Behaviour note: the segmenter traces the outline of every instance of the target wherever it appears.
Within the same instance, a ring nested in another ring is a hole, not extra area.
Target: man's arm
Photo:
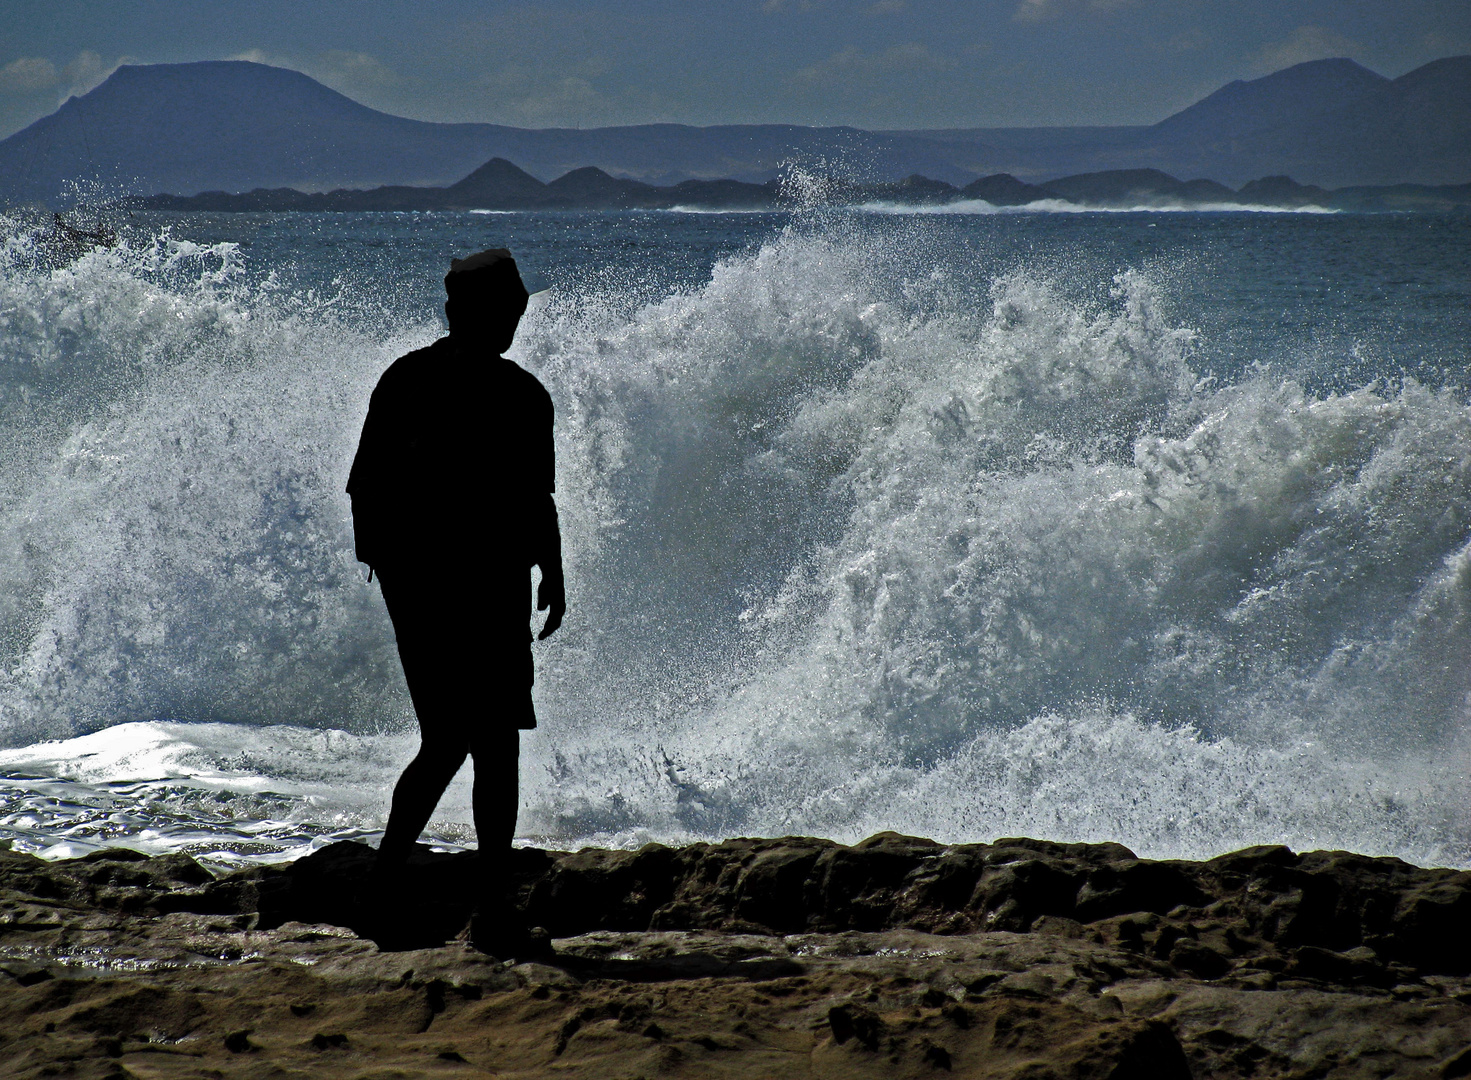
[[[385,474],[388,464],[385,443],[384,407],[375,400],[371,400],[345,490],[351,498],[355,554],[358,561],[368,564],[371,579],[373,567],[378,563],[385,523],[381,505]]]
[[[553,431],[554,411],[550,396],[537,380],[541,416],[534,439],[533,453],[541,475],[537,478],[544,494],[539,497],[533,512],[535,516],[533,550],[535,564],[541,568],[542,576],[537,592],[537,611],[550,610],[538,638],[543,641],[560,627],[566,610],[565,586],[558,515],[553,494],[555,490],[555,455]]]
[[[541,568],[542,576],[537,592],[537,611],[550,611],[537,639],[544,640],[559,628],[566,613],[565,583],[563,573],[559,522],[553,495],[548,491],[536,512],[538,519],[536,530],[535,564]]]

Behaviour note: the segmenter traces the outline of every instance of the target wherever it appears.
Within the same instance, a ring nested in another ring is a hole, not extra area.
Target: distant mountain
[[[986,201],[995,206],[1016,206],[1058,197],[1055,193],[1046,188],[1024,183],[1008,173],[1000,173],[977,179],[959,191],[960,198]]]
[[[1441,185],[1471,181],[1471,55],[1436,60],[1392,81],[1343,58],[1303,63],[1255,80],[1234,82],[1152,126],[1132,128],[976,129],[965,131],[916,131],[907,134],[947,147],[956,164],[980,173],[1002,171],[1034,183],[1068,173],[1152,167],[1175,175],[1206,176],[1231,186],[1268,174],[1289,174],[1305,182],[1329,187],[1402,183]]]
[[[135,196],[123,201],[132,209],[166,211],[326,211],[331,212],[496,210],[725,209],[779,209],[788,205],[776,180],[759,185],[728,179],[683,181],[676,185],[656,185],[615,177],[596,167],[582,167],[545,184],[505,159],[495,158],[448,187],[388,185],[368,190],[344,189],[312,194],[291,189],[258,189],[247,193],[206,192],[193,196]],[[1471,185],[1432,187],[1417,185],[1348,188],[1333,192],[1299,184],[1285,175],[1252,180],[1237,192],[1207,179],[1183,181],[1155,169],[1101,171],[1060,178],[1043,185],[1029,185],[1005,173],[981,178],[962,188],[914,173],[898,182],[870,184],[834,183],[826,188],[826,201],[835,205],[863,206],[877,203],[930,207],[981,199],[995,206],[1024,206],[1045,201],[1065,201],[1083,208],[1111,209],[1273,207],[1288,209],[1306,206],[1369,211],[1419,211],[1471,213]],[[57,214],[59,228],[70,228]]]
[[[1151,139],[1189,139],[1210,142],[1245,138],[1267,131],[1319,122],[1339,109],[1390,85],[1391,81],[1348,59],[1331,59],[1300,64],[1252,81],[1234,81],[1150,128]]]
[[[1321,187],[1299,184],[1286,175],[1275,175],[1248,182],[1238,191],[1238,196],[1242,201],[1250,204],[1279,206],[1326,205],[1330,198],[1330,193]]]
[[[588,166],[571,171],[546,185],[548,202],[574,206],[594,203],[610,207],[634,207],[640,205],[640,197],[648,186],[638,181],[615,178],[595,166]]]
[[[1305,63],[1251,82],[1234,83],[1154,126],[1140,141],[1140,150],[1153,155],[1161,168],[1237,183],[1266,172],[1287,173],[1310,183],[1331,186],[1398,183],[1447,184],[1471,180],[1471,55],[1434,61],[1395,80],[1385,79],[1345,59]]]
[[[1366,153],[1366,165],[1348,183],[1387,184],[1409,181],[1425,183],[1463,183],[1471,179],[1471,55],[1434,61],[1400,77],[1375,94],[1355,102],[1327,120],[1321,131],[1314,133],[1325,157],[1354,152],[1359,148],[1376,148],[1378,153]]]
[[[257,189],[242,193],[208,191],[190,197],[164,194],[126,199],[130,207],[163,210],[256,211],[417,211],[490,209],[499,210],[670,209],[683,205],[719,209],[770,208],[779,201],[776,182],[760,185],[731,180],[687,180],[673,186],[658,186],[612,176],[597,167],[582,167],[545,184],[505,159],[494,158],[449,187],[388,185],[366,190],[346,189],[312,193],[287,188]]]
[[[954,187],[1003,172],[1030,184],[1064,175],[1147,168],[1231,184],[1282,173],[1314,185],[1455,184],[1471,180],[1471,57],[1452,56],[1390,81],[1348,60],[1319,60],[1225,87],[1152,127],[987,129],[882,132],[789,125],[690,126],[665,124],[583,130],[514,128],[484,124],[436,124],[396,117],[365,107],[295,71],[239,61],[121,67],[100,86],[0,143],[0,204],[59,200],[78,181],[139,194],[291,188],[307,192],[399,185],[444,187],[472,183],[471,171],[494,157],[516,162],[534,179],[565,184],[570,201],[582,198],[578,184],[628,180],[666,186],[687,180],[767,182],[793,161],[864,184],[898,183],[916,173]],[[566,177],[584,166],[597,166],[609,179]],[[626,188],[625,199],[644,197]]]
[[[191,194],[206,190],[240,191],[285,186],[308,191],[390,184],[446,185],[495,156],[517,161],[545,180],[590,163],[625,177],[666,184],[693,178],[767,181],[791,158],[830,163],[882,178],[903,176],[917,168],[964,183],[972,174],[957,169],[943,152],[851,128],[812,128],[795,125],[752,125],[701,128],[668,124],[582,130],[512,128],[486,124],[435,124],[393,116],[365,107],[297,72],[241,60],[122,67],[89,94],[67,100],[56,112],[0,142],[0,204],[59,198],[74,182],[94,182],[121,192]]]
[[[391,183],[430,184],[451,182],[485,160],[494,130],[490,125],[421,123],[371,110],[299,73],[242,61],[123,66],[92,92],[69,100],[55,112],[0,143],[0,191],[10,200],[53,199],[72,181],[96,181],[128,191],[191,193],[211,188],[242,190],[257,187],[289,186],[310,190]]]
[[[446,196],[455,201],[463,200],[472,207],[492,207],[504,204],[519,205],[535,205],[543,199],[546,185],[504,158],[495,157],[446,189]]]
[[[1107,171],[1083,174],[1048,181],[1043,189],[1058,197],[1078,204],[1114,207],[1127,206],[1147,206],[1174,203],[1189,204],[1238,202],[1237,193],[1228,187],[1209,180],[1183,181],[1155,169]]]
[[[775,184],[758,185],[731,179],[686,180],[675,185],[657,186],[630,179],[614,177],[594,165],[575,169],[545,184],[508,161],[497,157],[458,183],[443,190],[442,205],[447,208],[522,209],[665,209],[683,205],[728,209],[771,206],[776,196]],[[334,195],[341,201],[352,201],[353,193],[341,192]],[[430,201],[440,197],[424,192]]]
[[[956,164],[947,148],[903,134],[876,133],[850,127],[813,128],[796,125],[733,125],[705,127],[671,124],[584,129],[498,129],[492,153],[516,162],[533,174],[546,180],[591,163],[612,174],[663,186],[687,179],[731,178],[762,183],[777,176],[789,162],[796,161],[876,181],[896,180],[917,170],[952,182],[963,183],[974,174]]]

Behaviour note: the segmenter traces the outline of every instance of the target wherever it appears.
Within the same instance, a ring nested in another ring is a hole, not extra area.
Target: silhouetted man
[[[538,947],[514,918],[504,876],[518,810],[519,730],[534,728],[530,618],[530,567],[542,568],[536,608],[549,611],[540,638],[556,631],[565,612],[561,546],[555,503],[552,400],[537,378],[504,357],[529,298],[509,251],[495,248],[454,262],[445,279],[449,336],[396,360],[382,376],[372,396],[347,488],[352,498],[356,554],[380,580],[421,733],[421,748],[396,785],[375,872],[380,904],[401,885],[406,861],[444,791],[469,754],[474,762],[473,816],[479,845],[480,892],[470,926],[473,943],[503,957]]]

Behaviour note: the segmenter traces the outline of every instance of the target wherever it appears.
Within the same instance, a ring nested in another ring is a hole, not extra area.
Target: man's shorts
[[[415,566],[377,571],[394,629],[405,676],[420,725],[507,726],[524,730],[537,727],[531,693],[534,677],[530,624],[532,610],[530,568],[499,571],[478,582]]]

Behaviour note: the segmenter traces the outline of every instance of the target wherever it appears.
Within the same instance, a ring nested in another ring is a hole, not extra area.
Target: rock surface
[[[292,864],[214,876],[185,856],[153,857],[116,849],[61,863],[0,851],[0,1058],[5,1076],[189,1077],[208,1076],[941,1076],[1116,1078],[1471,1076],[1471,874],[1343,853],[1254,848],[1202,862],[1140,860],[1123,847],[1011,839],[957,847],[885,833],[852,847],[814,839],[745,840],[633,851],[517,852],[514,869],[520,905],[555,936],[556,956],[533,964],[479,955],[461,940],[471,859],[418,852],[390,950],[356,933],[367,926],[357,904],[373,854],[361,844],[339,843]]]

